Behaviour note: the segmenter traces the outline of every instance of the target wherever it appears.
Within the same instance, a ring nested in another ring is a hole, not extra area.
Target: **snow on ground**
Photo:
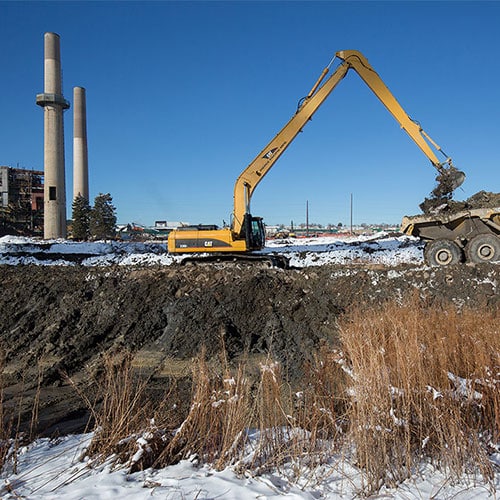
[[[271,240],[267,242],[265,252],[273,252],[287,256],[290,260],[290,265],[298,267],[318,266],[328,264],[341,264],[357,262],[390,265],[396,265],[406,263],[417,264],[423,262],[423,244],[419,239],[408,236],[390,236],[386,233],[380,233],[376,235],[367,235],[343,237],[324,237],[300,239]]]
[[[219,472],[206,465],[198,465],[196,459],[184,460],[177,464],[158,470],[148,469],[144,471],[130,474],[124,469],[113,468],[109,462],[93,467],[87,459],[81,459],[83,451],[91,439],[91,434],[65,436],[54,441],[40,439],[19,451],[16,474],[10,464],[0,476],[0,498],[7,500],[22,498],[70,500],[93,499],[127,499],[134,500],[152,498],[194,500],[211,499],[235,500],[284,498],[291,499],[351,499],[359,496],[360,473],[345,460],[335,457],[319,471],[322,479],[313,483],[308,476],[292,484],[287,478],[286,471],[253,476],[249,473],[237,475],[231,467]],[[375,498],[408,499],[474,499],[479,500],[496,498],[494,489],[500,489],[500,478],[498,474],[492,485],[483,485],[466,478],[455,484],[426,464],[411,478],[395,489],[382,489]],[[500,457],[496,457],[498,466],[500,466]]]
[[[166,242],[149,242],[145,243],[112,241],[86,242],[76,242],[61,240],[42,241],[28,238],[5,236],[0,239],[0,264],[13,265],[75,265],[76,261],[86,266],[126,265],[168,265],[181,261],[183,256],[168,254]],[[407,236],[391,236],[385,232],[376,235],[341,237],[295,238],[268,240],[266,247],[261,253],[272,253],[289,257],[291,266],[298,267],[318,266],[327,264],[364,263],[395,265],[405,263],[418,264],[423,262],[423,244],[418,239]]]

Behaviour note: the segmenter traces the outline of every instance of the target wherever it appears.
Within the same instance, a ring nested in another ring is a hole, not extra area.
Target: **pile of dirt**
[[[500,303],[497,285],[500,281],[500,267],[483,265],[448,268],[327,266],[297,270],[260,269],[250,266],[233,265],[219,268],[214,265],[199,267],[171,266],[154,268],[120,267],[104,268],[13,266],[0,266],[0,341],[6,355],[4,375],[6,400],[12,403],[22,392],[24,407],[28,416],[41,372],[40,429],[46,433],[73,431],[81,425],[86,414],[85,406],[68,382],[64,373],[85,385],[89,372],[98,373],[104,353],[129,350],[135,354],[134,365],[144,376],[154,374],[152,382],[159,391],[171,377],[188,383],[190,361],[204,346],[212,359],[224,350],[229,360],[235,361],[246,355],[257,364],[269,354],[281,362],[290,382],[301,378],[301,367],[321,343],[335,343],[337,338],[337,319],[354,305],[362,303],[379,304],[387,300],[403,300],[416,292],[430,301],[447,301],[461,305],[487,304],[496,308]]]
[[[448,210],[452,212],[456,212],[464,210],[474,209],[479,208],[495,208],[500,207],[500,193],[487,192],[483,190],[476,193],[464,201],[457,201],[451,200],[448,204]]]
[[[426,214],[432,214],[437,212],[454,213],[466,210],[482,208],[495,208],[500,207],[500,193],[488,192],[483,190],[476,193],[464,201],[446,200],[440,200],[436,198],[426,198],[420,206],[421,210]]]

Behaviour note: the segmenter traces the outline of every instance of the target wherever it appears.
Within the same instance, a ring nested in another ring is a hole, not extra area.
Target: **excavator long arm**
[[[379,76],[360,52],[352,50],[336,52],[336,55],[342,62],[324,83],[320,86],[326,76],[333,61],[324,69],[320,77],[307,96],[303,100],[296,113],[281,130],[255,158],[240,175],[235,183],[234,194],[234,209],[232,227],[233,234],[240,235],[243,227],[245,214],[250,214],[250,201],[255,188],[321,105],[351,68],[355,70],[362,79],[427,157],[441,175],[453,175],[451,182],[453,189],[461,185],[465,178],[464,174],[453,167],[451,159],[445,155],[441,149],[423,130],[420,125],[409,117]],[[443,162],[439,162],[433,148],[442,153],[446,158]]]
[[[250,213],[250,202],[253,191],[283,153],[321,105],[350,69],[347,64],[341,64],[322,86],[318,89],[319,85],[329,71],[328,67],[324,69],[320,77],[302,103],[296,113],[256,157],[240,175],[235,183],[234,194],[233,233],[239,234],[243,225],[245,214]]]

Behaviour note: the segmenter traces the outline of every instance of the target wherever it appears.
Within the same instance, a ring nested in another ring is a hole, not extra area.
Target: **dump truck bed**
[[[478,234],[487,233],[500,234],[500,207],[495,208],[482,208],[466,210],[455,212],[443,212],[431,215],[425,215],[405,216],[402,221],[401,230],[406,234],[416,236],[426,240],[433,240],[441,238],[455,240],[457,239],[466,241]]]

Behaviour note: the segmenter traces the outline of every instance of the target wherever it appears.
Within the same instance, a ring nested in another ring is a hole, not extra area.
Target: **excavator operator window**
[[[252,246],[258,249],[262,248],[265,244],[265,236],[264,225],[261,218],[252,218]]]
[[[265,233],[264,224],[261,217],[253,217],[249,214],[245,214],[245,218],[243,226],[241,236],[246,240],[247,250],[259,250],[263,248],[265,244]]]

